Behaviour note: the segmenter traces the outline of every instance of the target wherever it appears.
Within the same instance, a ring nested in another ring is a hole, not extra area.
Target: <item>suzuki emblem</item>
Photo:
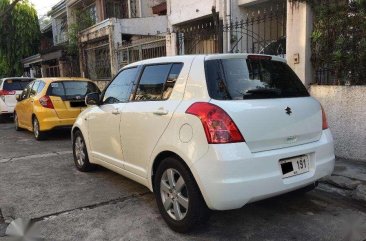
[[[288,115],[291,115],[292,111],[290,107],[287,107],[285,110]]]

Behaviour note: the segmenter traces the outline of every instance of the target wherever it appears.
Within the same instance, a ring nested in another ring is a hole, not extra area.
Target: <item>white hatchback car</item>
[[[299,189],[308,190],[314,187],[317,180],[332,173],[335,160],[332,135],[328,127],[325,115],[318,101],[312,98],[300,80],[282,58],[272,56],[239,54],[220,54],[165,57],[137,62],[123,68],[106,88],[102,94],[92,93],[86,97],[86,103],[92,106],[80,114],[72,130],[74,156],[76,167],[81,171],[91,170],[94,164],[101,165],[140,183],[155,193],[157,204],[164,219],[173,230],[180,232],[186,232],[208,218],[208,210],[224,210],[240,208],[248,203]]]
[[[13,78],[8,78],[0,79],[0,117],[4,115],[10,115],[14,113],[14,109],[16,105],[17,101],[16,99],[16,95],[23,93],[22,92],[30,82],[34,80],[33,78],[21,77],[11,77]]]

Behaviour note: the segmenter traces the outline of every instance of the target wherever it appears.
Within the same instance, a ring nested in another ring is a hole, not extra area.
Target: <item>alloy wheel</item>
[[[75,140],[75,142],[74,147],[76,160],[79,166],[82,167],[84,165],[85,159],[85,154],[84,150],[85,148],[85,144],[81,136],[77,136]]]
[[[34,119],[33,122],[33,129],[35,137],[38,138],[39,136],[39,124],[37,119]]]
[[[166,212],[168,213],[171,218],[178,221],[184,219],[188,211],[189,203],[189,198],[187,189],[186,184],[181,174],[177,170],[173,168],[168,168],[163,174],[161,178],[160,185],[160,191],[162,202]]]

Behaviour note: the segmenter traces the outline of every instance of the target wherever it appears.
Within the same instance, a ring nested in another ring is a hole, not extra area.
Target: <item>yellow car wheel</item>
[[[42,140],[44,140],[46,138],[46,134],[44,132],[40,131],[40,125],[38,119],[35,117],[34,116],[32,123],[33,121],[33,131],[35,139],[39,141]]]

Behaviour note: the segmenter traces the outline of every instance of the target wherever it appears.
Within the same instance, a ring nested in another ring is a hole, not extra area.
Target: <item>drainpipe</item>
[[[231,21],[231,0],[226,0],[226,24],[229,25],[230,25]],[[227,39],[227,51],[225,52],[230,52],[231,50],[231,31],[228,31],[226,35]],[[225,25],[224,26],[225,28]]]

